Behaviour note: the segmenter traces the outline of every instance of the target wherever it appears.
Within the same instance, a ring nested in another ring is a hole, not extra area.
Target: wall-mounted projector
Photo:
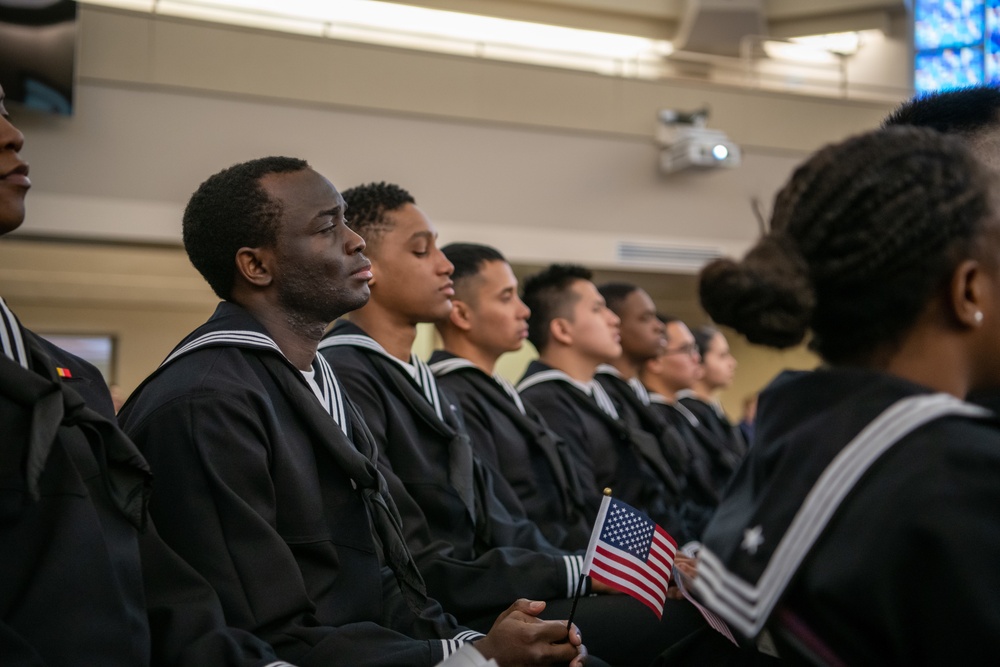
[[[659,113],[659,124],[657,132],[657,139],[661,146],[660,165],[663,172],[668,174],[691,168],[735,168],[741,164],[741,148],[729,139],[724,132],[705,127],[708,114],[707,109],[687,113],[670,110],[664,110]]]

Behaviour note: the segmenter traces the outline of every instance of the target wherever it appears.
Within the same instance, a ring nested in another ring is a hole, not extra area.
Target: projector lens
[[[729,156],[729,152],[727,147],[721,144],[717,144],[712,149],[712,155],[718,160],[725,160]]]

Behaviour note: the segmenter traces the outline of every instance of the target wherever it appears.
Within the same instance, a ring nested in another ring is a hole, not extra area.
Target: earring
[[[976,311],[973,316],[975,321],[977,325],[982,323],[984,318],[983,312],[981,311]]]

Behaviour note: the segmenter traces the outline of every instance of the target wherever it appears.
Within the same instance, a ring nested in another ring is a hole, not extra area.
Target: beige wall
[[[41,243],[9,239],[0,243],[0,293],[27,327],[40,332],[108,334],[114,336],[116,343],[115,377],[111,379],[129,393],[159,364],[182,337],[205,320],[215,307],[217,299],[193,268],[180,248],[146,248],[64,243]]]
[[[764,388],[781,370],[791,370],[814,369],[819,363],[819,358],[803,346],[781,351],[750,344],[745,339],[731,331],[725,332],[733,354],[737,360],[738,364],[733,385],[721,395],[723,406],[730,417],[735,421],[741,419],[744,400]]]
[[[0,244],[0,290],[30,328],[52,330],[112,333],[119,339],[118,382],[129,391],[154,367],[177,341],[210,313],[216,300],[178,248],[181,214],[187,197],[207,175],[232,162],[267,154],[301,155],[341,187],[383,178],[408,186],[440,229],[442,241],[469,240],[495,244],[516,264],[534,268],[552,261],[573,261],[640,281],[663,309],[698,322],[705,317],[696,304],[693,278],[661,265],[628,266],[615,255],[620,242],[703,248],[739,255],[759,233],[749,202],[759,200],[766,211],[774,193],[797,163],[816,147],[874,126],[894,104],[765,92],[689,80],[647,81],[409,51],[188,22],[83,6],[77,114],[69,119],[18,113],[34,184],[21,238],[112,240],[119,245],[83,245],[6,240]],[[691,109],[710,105],[712,126],[724,130],[745,149],[741,169],[662,176],[657,171],[658,149],[653,138],[657,110],[665,108]],[[741,366],[726,406],[736,415],[742,395],[756,389],[782,365],[809,365],[808,356],[766,354],[733,341]],[[896,35],[888,41],[875,80],[897,84],[909,61],[907,44]],[[501,363],[511,376],[518,376],[528,353]],[[424,331],[417,349],[429,351],[434,337]],[[134,246],[135,242],[165,244],[161,247]]]

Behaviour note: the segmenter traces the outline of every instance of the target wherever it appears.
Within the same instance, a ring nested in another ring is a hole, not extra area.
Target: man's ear
[[[558,317],[551,320],[549,326],[549,336],[551,340],[559,343],[564,346],[571,346],[573,343],[573,330],[572,323],[566,318]]]
[[[452,298],[452,307],[449,315],[449,319],[452,325],[461,331],[468,332],[472,327],[472,310],[466,302]]]
[[[979,262],[969,259],[960,263],[953,273],[951,283],[949,309],[961,326],[968,328],[977,328],[982,323],[988,300],[987,295],[990,289],[987,278]]]
[[[273,252],[266,248],[256,248],[242,247],[237,251],[235,259],[237,273],[249,284],[256,287],[267,287],[273,282],[273,275],[270,271],[273,259]]]

